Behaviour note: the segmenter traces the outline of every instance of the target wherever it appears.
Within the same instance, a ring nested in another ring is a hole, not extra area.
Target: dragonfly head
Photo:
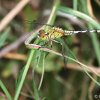
[[[39,32],[39,36],[42,40],[46,40],[46,34],[44,33],[46,33],[42,28]]]

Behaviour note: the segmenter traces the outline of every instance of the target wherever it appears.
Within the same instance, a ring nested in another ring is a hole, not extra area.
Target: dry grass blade
[[[5,16],[0,23],[0,32],[6,27],[17,14],[22,10],[25,6],[26,5],[31,1],[29,0],[21,0],[16,6],[15,8],[8,13],[9,14]]]

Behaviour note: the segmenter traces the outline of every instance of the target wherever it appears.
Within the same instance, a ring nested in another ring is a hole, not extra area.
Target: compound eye
[[[45,34],[45,31],[44,30],[40,30],[39,33],[40,38],[41,36],[41,35]]]
[[[40,30],[39,32],[39,36],[40,38],[44,38],[45,36],[45,31],[44,30]]]

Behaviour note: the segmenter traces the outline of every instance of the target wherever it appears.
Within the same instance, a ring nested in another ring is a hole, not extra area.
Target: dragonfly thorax
[[[43,40],[50,40],[62,37],[63,35],[64,37],[64,32],[61,28],[55,27],[51,28],[47,30],[49,31],[44,32],[46,31],[42,29],[39,31],[39,37]]]

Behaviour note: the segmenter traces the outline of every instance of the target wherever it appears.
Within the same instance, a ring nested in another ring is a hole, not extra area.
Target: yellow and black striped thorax
[[[39,37],[43,40],[50,40],[62,37],[63,35],[64,37],[64,30],[63,32],[62,28],[57,27],[53,27],[49,29],[47,29],[49,30],[45,32],[44,28],[43,30],[42,28],[39,32]]]

